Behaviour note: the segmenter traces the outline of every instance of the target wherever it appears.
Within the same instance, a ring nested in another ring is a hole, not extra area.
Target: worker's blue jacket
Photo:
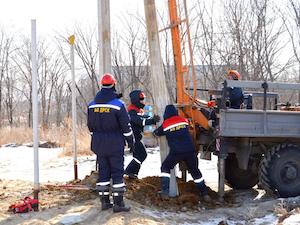
[[[188,120],[185,118],[178,116],[178,113],[176,109],[173,105],[167,105],[164,114],[164,119],[163,124],[154,131],[155,136],[159,136],[166,135],[166,139],[167,139],[170,150],[170,154],[174,153],[179,154],[177,153],[182,153],[195,152],[195,148],[193,143],[192,138],[189,132],[188,124]]]
[[[142,135],[144,126],[149,125],[155,124],[154,120],[148,116],[144,114],[144,104],[140,102],[139,96],[141,92],[140,90],[135,90],[130,93],[130,96],[131,104],[127,107],[130,118],[130,120],[134,135],[136,141],[140,141],[142,139]]]
[[[230,104],[230,108],[236,109],[240,109],[242,104],[244,100],[244,97],[242,89],[238,87],[228,87],[227,89],[227,93],[229,97]]]
[[[91,148],[93,152],[100,155],[107,154],[107,151],[111,153],[115,152],[124,151],[125,138],[129,146],[132,146],[134,141],[133,135],[129,120],[129,117],[125,107],[122,101],[117,98],[118,96],[113,89],[108,89],[102,88],[97,94],[94,100],[89,104],[88,109],[88,127],[92,135],[92,139]]]

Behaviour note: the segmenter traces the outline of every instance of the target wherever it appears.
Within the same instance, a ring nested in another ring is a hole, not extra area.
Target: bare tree
[[[295,74],[297,73],[296,71],[298,70],[298,75],[295,77],[298,83],[300,82],[300,3],[297,1],[293,0],[289,0],[288,6],[286,11],[281,11],[282,19],[284,22],[287,31],[289,35],[290,40],[292,47],[293,54],[295,58],[297,70],[295,67],[294,70]],[[300,91],[298,94],[298,104],[300,101]]]
[[[97,33],[95,28],[91,29],[87,31],[82,30],[78,25],[75,29],[76,36],[78,37],[75,45],[75,49],[77,53],[90,80],[90,84],[91,92],[92,96],[95,96],[96,93],[99,88],[98,77],[97,79],[96,70],[96,66],[99,48],[98,49],[96,34]]]
[[[30,40],[27,38],[23,38],[23,42],[16,51],[15,57],[11,58],[15,64],[19,74],[20,78],[20,86],[16,88],[23,94],[23,99],[21,100],[27,100],[28,107],[27,112],[27,123],[28,127],[31,127],[32,109],[32,90],[31,69],[31,55]],[[24,106],[22,110],[26,109]]]
[[[212,18],[218,19],[213,11],[206,10],[205,6],[199,6],[198,14],[200,19],[200,25],[202,33],[197,40],[200,40],[199,47],[202,51],[201,57],[204,62],[209,65],[209,70],[210,76],[214,79],[213,82],[217,82],[222,70],[224,75],[227,69],[237,69],[242,75],[243,79],[260,80],[269,80],[274,81],[291,66],[291,58],[284,59],[280,56],[287,43],[284,38],[284,26],[280,22],[277,11],[274,6],[274,2],[270,0],[223,0],[223,14],[220,15],[218,23],[214,22]],[[219,71],[215,71],[219,66]]]
[[[116,31],[114,35],[113,34],[112,49],[112,68],[114,75],[115,75],[118,82],[117,83],[117,90],[124,94],[128,88],[129,84],[127,81],[129,79],[128,75],[125,71],[124,65],[126,65],[123,54],[121,44],[121,40],[120,36]]]
[[[15,102],[17,98],[17,94],[15,88],[15,84],[17,80],[16,71],[13,69],[7,69],[5,75],[4,81],[5,85],[5,96],[4,100],[6,109],[7,119],[10,126],[12,127],[14,122],[14,113],[16,106]]]
[[[2,115],[3,115],[2,111],[3,111],[2,107],[3,97],[3,89],[4,83],[3,85],[4,80],[5,72],[7,75],[8,71],[9,56],[11,49],[12,51],[12,41],[13,41],[12,37],[7,36],[4,30],[0,30],[0,121],[4,121],[3,120]],[[1,122],[0,123],[0,128],[1,126]]]
[[[55,92],[59,93],[62,89],[64,87],[64,83],[61,84],[60,82],[64,81],[66,72],[69,70],[63,59],[60,55],[53,52],[49,52],[44,54],[42,62],[42,66],[40,84],[41,105],[42,119],[41,117],[43,127],[46,128],[49,126],[49,119],[51,107],[54,98]],[[55,98],[60,104],[62,100],[62,95],[57,94]],[[59,113],[59,115],[61,114],[61,105],[57,105]],[[57,126],[61,120],[60,116],[57,115],[58,120],[56,122]],[[56,87],[59,90],[55,90]]]
[[[96,70],[96,66],[98,55],[98,45],[96,33],[94,28],[83,29],[78,25],[73,28],[74,32],[66,32],[64,33],[75,34],[75,39],[76,79],[76,88],[80,97],[77,100],[77,105],[79,110],[78,119],[82,121],[81,118],[86,116],[86,107],[91,99],[95,96],[99,88],[98,77]],[[70,45],[69,46],[67,35],[58,34],[56,38],[58,44],[58,48],[65,62],[70,70],[70,63],[69,59]],[[64,95],[67,100],[69,96],[69,91],[66,85],[67,93],[63,94],[62,90],[56,92],[56,98]],[[60,119],[61,115],[57,113],[57,123]],[[65,81],[67,85],[69,85],[69,81],[67,78]],[[66,104],[67,108],[69,105],[69,101]],[[67,110],[67,116],[70,114]]]
[[[148,82],[149,76],[147,76],[149,73],[149,57],[147,49],[147,40],[145,22],[141,17],[137,16],[134,17],[130,15],[126,18],[123,18],[124,23],[124,27],[123,31],[120,35],[122,42],[123,47],[122,51],[126,58],[127,65],[125,70],[128,75],[130,87],[131,90],[142,87],[146,91],[151,95],[151,91],[148,86]]]
[[[195,46],[195,59],[197,59],[198,65],[202,65],[199,72],[205,76],[201,80],[203,83],[203,88],[214,88],[216,89],[223,79],[224,70],[224,66],[220,66],[225,61],[222,59],[223,53],[220,47],[221,42],[216,31],[216,25],[213,17],[214,13],[215,4],[213,2],[209,9],[206,7],[209,7],[204,4],[197,3],[196,11],[198,18],[196,26],[195,38],[194,39],[196,43]]]

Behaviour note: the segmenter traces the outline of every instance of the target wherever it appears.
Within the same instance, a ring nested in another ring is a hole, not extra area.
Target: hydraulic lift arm
[[[189,119],[193,129],[197,124],[208,130],[209,128],[208,124],[208,120],[199,110],[196,103],[196,95],[197,87],[192,48],[189,27],[188,13],[187,11],[186,0],[183,0],[181,7],[178,7],[177,0],[169,0],[168,3],[169,5],[170,25],[172,40],[174,59],[176,75],[177,101],[179,112],[181,115]],[[185,19],[180,19],[181,10],[185,14]],[[196,137],[196,128],[191,130],[194,138]],[[192,91],[190,91],[190,85],[192,82]],[[189,58],[189,65],[187,65],[187,58]],[[182,29],[185,28],[184,35]],[[187,50],[190,54],[186,55]]]

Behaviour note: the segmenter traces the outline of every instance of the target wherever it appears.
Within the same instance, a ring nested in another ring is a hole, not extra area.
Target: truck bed
[[[265,110],[267,111],[261,110],[228,109],[220,111],[220,136],[225,137],[279,137],[300,138],[300,112],[289,111]]]

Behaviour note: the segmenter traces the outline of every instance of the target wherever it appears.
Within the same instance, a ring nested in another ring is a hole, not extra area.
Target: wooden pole
[[[170,97],[167,89],[166,80],[164,74],[163,65],[161,56],[160,45],[157,23],[155,0],[144,0],[145,13],[147,29],[149,50],[150,54],[151,72],[151,77],[152,91],[154,102],[154,108],[161,117],[164,112],[165,106],[170,103]],[[169,195],[174,197],[178,195],[178,191],[175,173],[175,169],[171,171],[170,187],[170,191]],[[165,136],[159,139],[161,159],[162,162],[166,157],[169,151],[168,145]]]

